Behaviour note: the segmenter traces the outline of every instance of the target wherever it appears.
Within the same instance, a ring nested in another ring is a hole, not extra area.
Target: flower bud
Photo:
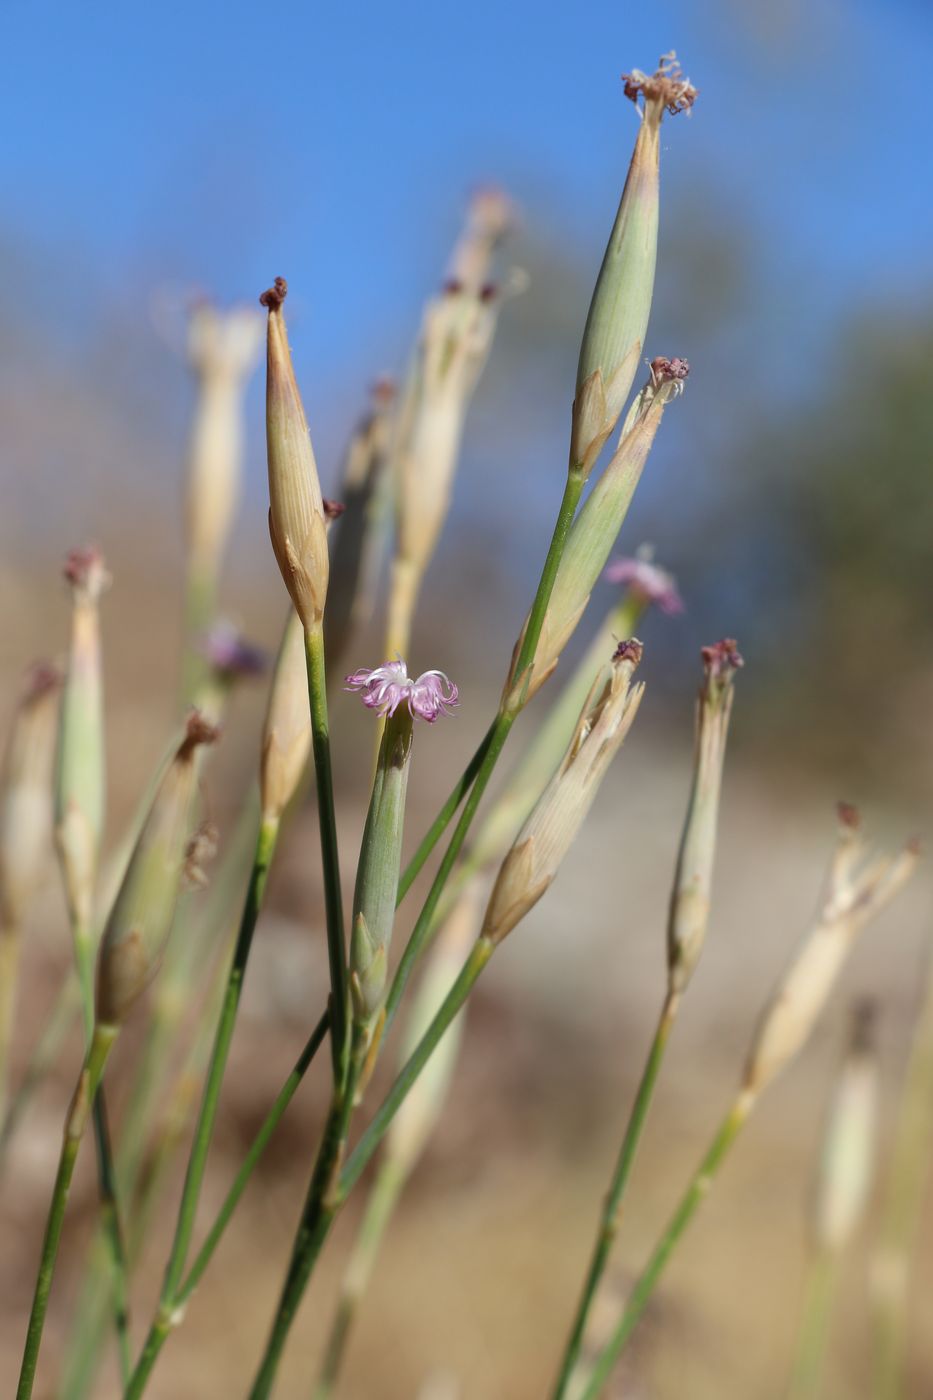
[[[384,1001],[388,953],[394,922],[400,866],[409,765],[411,755],[413,717],[407,705],[401,704],[388,716],[382,737],[370,803],[363,836],[355,886],[350,959],[350,979],[356,1020],[370,1033]]]
[[[653,292],[658,230],[660,125],[665,109],[673,114],[691,108],[697,92],[682,76],[673,53],[662,59],[658,70],[651,78],[637,71],[625,76],[625,94],[635,102],[644,99],[641,123],[616,219],[598,276],[584,330],[578,366],[571,449],[571,468],[588,475],[621,413],[642,356]]]
[[[219,732],[194,711],[187,721],[186,734],[156,792],[105,927],[98,962],[96,1016],[99,1025],[120,1026],[157,971],[172,926],[180,885],[186,866],[196,801],[198,764],[195,757],[199,746],[215,742]]]
[[[855,1007],[849,1047],[836,1084],[827,1120],[813,1208],[813,1230],[817,1248],[838,1251],[847,1244],[862,1218],[870,1194],[875,1156],[878,1112],[878,1067],[874,1041],[874,1007],[870,1002]]]
[[[324,509],[314,455],[303,407],[293,370],[282,309],[288,289],[284,279],[277,278],[273,287],[262,294],[259,301],[268,308],[266,425],[270,505],[269,520],[272,545],[283,579],[306,631],[321,625],[327,591],[329,567]]]
[[[41,880],[50,849],[52,834],[52,781],[56,748],[61,677],[53,667],[41,662],[30,670],[9,732],[0,779],[0,930],[19,931],[29,904]]]
[[[702,650],[704,677],[697,704],[693,783],[678,855],[669,913],[667,935],[669,991],[678,994],[684,991],[701,956],[709,917],[722,771],[733,698],[734,671],[744,663],[733,640],[725,640]]]
[[[680,395],[689,369],[685,361],[660,357],[652,363],[650,378],[628,412],[614,455],[594,485],[571,527],[552,591],[536,651],[526,698],[530,698],[549,677],[585,610],[593,587],[600,578],[625,517],[668,402]],[[512,691],[517,679],[513,668],[521,646],[521,637],[516,646],[506,692]]]
[[[99,598],[110,581],[102,556],[95,548],[72,551],[66,562],[64,573],[72,594],[71,644],[61,706],[55,801],[56,839],[63,872],[70,915],[74,928],[86,932],[90,926],[104,818],[105,792],[105,767]]]
[[[241,307],[224,313],[206,301],[193,308],[188,329],[188,353],[190,366],[197,380],[197,399],[189,446],[186,509],[189,567],[192,577],[213,590],[239,498],[243,450],[243,401],[245,384],[255,368],[262,339],[262,317],[252,309]]]
[[[915,843],[909,843],[898,855],[865,861],[866,850],[859,834],[856,809],[840,806],[840,834],[828,877],[828,888],[816,923],[801,945],[772,998],[758,1028],[746,1067],[743,1088],[753,1097],[766,1087],[803,1046],[821,1013],[858,931],[889,903],[913,872],[919,854]]]
[[[308,762],[311,746],[311,726],[303,627],[297,613],[291,609],[275,666],[263,730],[260,769],[260,789],[263,821],[278,821],[295,794]]]
[[[631,727],[643,693],[644,685],[631,686],[632,675],[642,656],[642,644],[635,640],[620,643],[609,666],[601,671],[585,703],[566,754],[522,828],[501,867],[484,917],[483,936],[498,944],[542,897],[552,882],[563,859],[578,834],[610,762]]]

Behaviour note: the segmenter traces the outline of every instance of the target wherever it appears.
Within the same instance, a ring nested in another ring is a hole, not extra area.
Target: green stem
[[[382,1162],[368,1198],[365,1211],[346,1270],[337,1309],[327,1343],[324,1362],[314,1393],[314,1400],[329,1400],[335,1386],[344,1355],[349,1334],[358,1307],[367,1287],[383,1237],[407,1177],[401,1162],[387,1156]]]
[[[837,1273],[835,1255],[830,1249],[817,1250],[811,1262],[805,1292],[797,1355],[788,1393],[789,1400],[817,1400],[822,1393],[822,1380]]]
[[[0,929],[0,1123],[5,1134],[8,1116],[7,1105],[9,1083],[10,1053],[13,1039],[16,999],[16,986],[20,948],[20,938],[18,928],[4,924]]]
[[[320,626],[305,635],[313,750],[319,818],[331,993],[331,1044],[335,1085],[340,1085],[346,1076],[348,1050],[349,994],[340,874],[327,709],[323,632]]]
[[[740,1095],[727,1113],[649,1260],[634,1286],[617,1327],[599,1356],[580,1400],[595,1400],[605,1384],[636,1326],[659,1280],[670,1257],[711,1186],[716,1173],[745,1122],[752,1106],[752,1100]]]
[[[159,1311],[151,1326],[138,1362],[125,1392],[124,1400],[137,1400],[142,1395],[159,1353],[169,1333],[181,1318],[184,1308],[203,1276],[244,1192],[253,1172],[313,1059],[329,1028],[329,1013],[325,1012],[317,1024],[277,1097],[241,1165],[215,1220],[186,1276],[177,1289],[174,1310],[170,1315]]]
[[[43,1243],[17,1391],[15,1400],[31,1400],[48,1303],[71,1183],[81,1141],[86,1127],[90,1106],[96,1096],[107,1059],[117,1033],[116,1027],[97,1026],[90,1043],[66,1121],[65,1130]]]
[[[664,1002],[629,1118],[602,1212],[595,1246],[553,1394],[553,1400],[564,1400],[573,1374],[579,1359],[588,1318],[619,1228],[621,1204],[632,1170],[669,1036],[678,1010],[679,998],[677,993],[669,992]]]

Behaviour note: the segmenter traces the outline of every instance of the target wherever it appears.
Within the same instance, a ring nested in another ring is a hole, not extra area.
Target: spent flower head
[[[412,717],[432,723],[441,715],[449,715],[459,702],[459,690],[441,670],[430,670],[413,679],[408,676],[406,663],[400,658],[373,669],[361,669],[345,677],[345,689],[359,692],[364,704],[382,716],[394,715],[399,706],[405,702]]]

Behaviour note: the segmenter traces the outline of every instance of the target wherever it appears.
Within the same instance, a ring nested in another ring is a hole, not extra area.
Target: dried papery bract
[[[263,729],[260,772],[261,815],[265,821],[278,821],[296,792],[309,759],[311,747],[311,728],[303,629],[298,613],[291,611],[275,666]]]
[[[192,833],[197,784],[196,754],[200,746],[215,742],[219,731],[195,712],[189,717],[184,738],[155,795],[104,931],[99,957],[97,981],[97,1023],[106,1026],[120,1026],[157,971],[170,932]]]
[[[288,291],[285,279],[277,278],[272,288],[263,293],[259,301],[268,309],[266,418],[268,471],[270,498],[269,524],[273,550],[286,586],[307,633],[321,626],[328,584],[329,565],[324,508],[313,450],[303,406],[294,375],[282,308]]]
[[[470,199],[465,225],[451,257],[448,274],[449,281],[459,284],[469,293],[477,295],[489,284],[496,250],[518,222],[515,207],[506,192],[492,185],[476,189]]]
[[[52,789],[61,677],[53,667],[42,662],[31,669],[13,718],[0,771],[0,1126],[5,1116],[9,1053],[13,1032],[18,962],[22,929],[29,905],[39,887],[50,851],[53,826]]]
[[[99,600],[110,581],[101,553],[92,547],[71,552],[63,570],[72,595],[71,639],[61,709],[55,799],[56,841],[62,868],[79,969],[87,965],[88,979],[92,915],[105,805],[105,764]],[[88,981],[88,1010],[90,1006],[90,985]]]
[[[394,382],[382,377],[373,386],[370,407],[352,434],[345,456],[340,487],[341,500],[345,507],[330,542],[330,576],[325,627],[326,657],[328,669],[343,655],[352,635],[371,618],[379,582],[379,574],[390,525],[391,507],[386,473],[396,395]]]
[[[243,399],[247,381],[257,366],[263,331],[262,316],[251,308],[239,307],[225,312],[204,300],[191,309],[187,340],[188,361],[197,382],[197,399],[189,443],[186,503],[186,526],[190,585],[207,591],[209,611],[240,494],[243,448]]]
[[[502,299],[501,289],[489,286],[475,293],[459,282],[450,282],[426,307],[412,380],[400,413],[392,454],[396,494],[396,553],[393,561],[386,654],[407,653],[411,620],[420,583],[434,552],[448,512],[467,410],[477,382],[488,358]]]
[[[28,906],[40,884],[50,851],[53,827],[52,784],[57,741],[59,702],[63,677],[49,663],[38,663],[29,671],[8,735],[0,777],[0,930],[20,930]]]
[[[542,626],[529,681],[517,676],[515,669],[525,629],[517,642],[505,694],[513,693],[517,682],[525,687],[524,698],[529,699],[548,678],[585,611],[592,590],[601,575],[623,523],[667,405],[681,395],[690,369],[685,359],[660,357],[653,360],[649,379],[627,414],[614,455],[596,482],[571,527]]]
[[[914,842],[895,855],[866,860],[867,850],[860,834],[857,814],[852,807],[840,806],[840,832],[819,917],[793,960],[763,1016],[746,1067],[743,1088],[751,1096],[757,1096],[798,1051],[809,1036],[858,932],[889,903],[913,872],[919,853]]]
[[[483,936],[494,944],[500,943],[549,888],[563,859],[575,839],[593,801],[604,774],[632,724],[643,694],[643,685],[631,686],[632,676],[642,656],[642,645],[633,639],[619,645],[609,666],[598,676],[584,706],[566,754],[517,837],[500,870],[484,917]]]
[[[875,1006],[864,1002],[854,1008],[848,1047],[834,1090],[827,1119],[813,1203],[812,1226],[814,1244],[819,1250],[839,1251],[849,1242],[866,1209],[872,1181],[877,1145],[879,1080],[874,1028]]]
[[[678,855],[669,913],[667,936],[669,993],[683,993],[700,958],[709,919],[721,781],[733,696],[733,679],[736,669],[743,664],[734,640],[728,639],[703,649],[704,679],[698,695],[693,783]]]
[[[637,103],[642,98],[641,123],[613,230],[604,256],[589,309],[578,364],[570,457],[572,470],[588,476],[624,407],[642,356],[653,293],[658,233],[660,127],[664,111],[675,113],[692,107],[697,90],[683,78],[673,54],[664,57],[656,73],[650,77],[637,70],[624,78],[626,95]]]

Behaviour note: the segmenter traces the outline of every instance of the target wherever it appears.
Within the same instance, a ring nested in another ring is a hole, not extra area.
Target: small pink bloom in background
[[[648,546],[642,546],[633,557],[620,558],[611,562],[603,574],[607,582],[627,585],[647,603],[657,605],[664,614],[673,615],[683,613],[684,605],[673,576],[668,572],[653,562],[653,550]]]
[[[346,677],[346,689],[358,691],[365,705],[375,710],[382,716],[394,714],[401,703],[406,703],[412,716],[433,723],[440,714],[448,715],[458,703],[458,689],[442,671],[433,670],[423,673],[415,679],[408,676],[406,663],[399,659],[373,669],[362,669]]]
[[[245,640],[233,624],[225,620],[218,620],[200,641],[198,649],[212,668],[224,679],[230,681],[243,677],[259,676],[267,669],[268,659],[265,652]]]

